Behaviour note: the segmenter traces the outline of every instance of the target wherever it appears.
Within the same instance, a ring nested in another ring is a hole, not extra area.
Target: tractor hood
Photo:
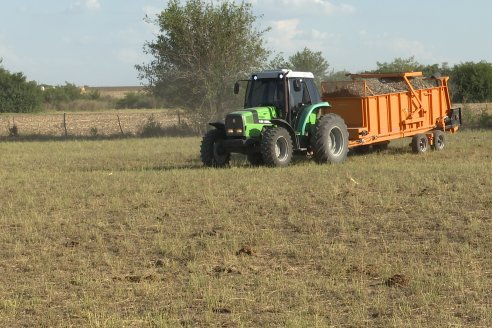
[[[265,106],[261,107],[256,107],[235,111],[227,114],[225,121],[226,135],[233,137],[256,137],[260,136],[262,130],[265,125],[271,125],[270,119],[278,117],[278,111],[275,106]]]
[[[264,121],[268,121],[273,118],[277,118],[278,116],[277,110],[275,106],[266,106],[262,107],[257,107],[249,108],[232,112],[226,116],[232,115],[236,115],[235,116],[239,115],[243,117],[245,124],[260,124],[271,123],[269,122],[261,122]]]

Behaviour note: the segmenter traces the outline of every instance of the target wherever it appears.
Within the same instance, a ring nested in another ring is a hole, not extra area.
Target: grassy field
[[[78,141],[0,142],[0,201],[0,327],[408,327],[492,327],[492,131],[464,131],[448,136],[446,150],[417,156],[411,153],[407,140],[395,142],[384,152],[350,157],[344,165],[320,165],[301,159],[286,169],[249,167],[243,157],[235,157],[231,169],[205,169],[198,160],[200,138],[169,138]]]

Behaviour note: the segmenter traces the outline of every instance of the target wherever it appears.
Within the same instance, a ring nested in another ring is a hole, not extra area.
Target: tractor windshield
[[[270,79],[263,79],[253,80],[249,81],[247,90],[246,95],[245,104],[245,108],[248,108],[264,106],[274,106],[282,112],[284,109],[284,103],[285,99],[284,94],[284,83],[282,79],[274,78]]]

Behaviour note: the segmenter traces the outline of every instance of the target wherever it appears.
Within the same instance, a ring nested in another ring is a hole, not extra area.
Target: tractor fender
[[[319,102],[321,103],[314,104],[309,106],[304,109],[298,122],[297,132],[302,136],[306,135],[306,126],[309,120],[309,117],[313,112],[316,113],[322,108],[331,107],[331,105],[327,102]]]
[[[224,134],[224,135],[226,134],[225,123],[220,121],[216,121],[218,122],[211,122],[208,124],[214,127],[218,130],[222,131]]]
[[[285,128],[288,132],[292,139],[294,149],[299,149],[300,147],[299,141],[294,129],[293,128],[288,122],[282,119],[278,119],[274,118],[269,120],[274,125]]]

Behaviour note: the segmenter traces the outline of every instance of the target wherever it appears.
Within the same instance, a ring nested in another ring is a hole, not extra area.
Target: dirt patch
[[[357,97],[372,96],[393,93],[408,92],[409,88],[403,80],[402,78],[365,78],[367,79],[345,82],[347,81],[323,84],[323,97]],[[434,79],[430,79],[419,77],[411,78],[409,80],[413,88],[417,90],[427,89],[436,87],[436,82]],[[365,82],[365,90],[364,87],[364,80]]]

